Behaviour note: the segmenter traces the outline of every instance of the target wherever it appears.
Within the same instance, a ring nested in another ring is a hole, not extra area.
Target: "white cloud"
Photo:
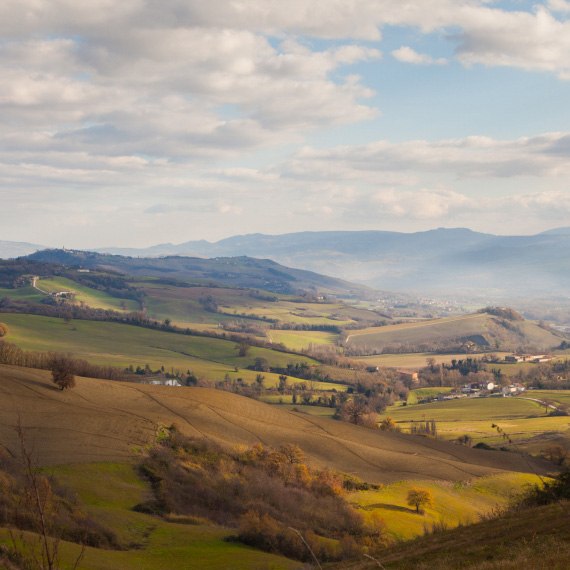
[[[516,206],[546,216],[552,196],[565,196],[560,182],[569,175],[570,134],[560,133],[502,141],[480,136],[436,141],[416,140],[397,143],[386,141],[325,149],[311,148],[295,151],[313,131],[370,120],[379,113],[367,78],[356,75],[357,64],[374,62],[382,88],[382,29],[386,26],[412,28],[416,37],[431,33],[447,39],[463,65],[508,66],[570,78],[570,24],[566,18],[570,2],[551,0],[528,12],[501,10],[498,3],[478,0],[237,0],[230,2],[127,0],[4,0],[0,4],[0,76],[0,191],[2,228],[20,228],[12,211],[30,212],[47,202],[53,210],[45,227],[54,228],[58,205],[67,218],[65,224],[118,223],[129,207],[139,214],[132,231],[146,235],[144,218],[169,219],[168,230],[184,232],[190,217],[196,232],[212,232],[217,215],[225,212],[223,232],[232,233],[232,214],[274,231],[286,217],[289,225],[314,224],[319,215],[342,224],[347,212],[383,210],[388,215],[435,221],[476,206],[472,188],[478,181],[524,179]],[[423,65],[444,64],[414,45],[403,45],[391,54],[402,62]],[[100,204],[104,199],[114,206],[116,214],[100,215]],[[526,179],[532,177],[539,188],[531,189]],[[38,208],[35,227],[44,219]],[[291,204],[301,212],[296,221]],[[85,219],[85,207],[94,213]]]
[[[408,46],[403,46],[391,52],[394,58],[401,62],[420,65],[445,65],[448,61],[444,58],[434,58],[426,54],[422,54],[417,52],[412,48]]]
[[[570,2],[567,0],[548,0],[547,6],[551,11],[556,12],[570,12]]]
[[[298,152],[282,169],[287,176],[299,178],[303,177],[319,179],[329,176],[345,180],[358,180],[370,183],[394,183],[400,175],[403,183],[419,173],[440,173],[461,178],[508,178],[526,176],[568,176],[570,172],[570,133],[547,133],[542,135],[505,141],[479,136],[437,141],[416,140],[399,143],[392,143],[388,141],[378,141],[363,145],[344,146],[323,150],[306,147]]]

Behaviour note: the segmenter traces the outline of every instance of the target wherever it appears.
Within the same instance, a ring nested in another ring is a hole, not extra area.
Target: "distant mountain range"
[[[0,240],[0,259],[9,259],[18,257],[28,255],[42,249],[45,249],[45,246],[24,242],[16,242]]]
[[[468,229],[437,229],[423,232],[405,233],[379,231],[305,232],[276,235],[253,234],[230,237],[214,243],[202,240],[177,244],[163,244],[141,249],[125,248],[104,248],[101,252],[137,257],[190,256],[207,258],[245,256],[272,260],[286,266],[312,271],[379,289],[429,295],[483,296],[490,298],[539,296],[544,297],[569,296],[570,270],[570,227],[565,227],[530,236],[500,236],[475,232]],[[0,242],[0,257],[6,257],[4,245],[10,242]]]
[[[568,296],[570,277],[570,228],[559,228],[532,236],[500,236],[475,232],[468,229],[439,229],[414,233],[375,231],[333,232],[306,232],[277,235],[252,234],[232,237],[213,243],[201,240],[176,245],[164,244],[144,249],[108,249],[109,252],[137,256],[190,255],[207,257],[244,255],[271,259],[288,266],[301,268],[359,283],[378,289],[435,295],[482,295],[496,298],[516,296]]]
[[[184,256],[172,256],[156,258],[141,258],[70,250],[46,249],[27,256],[28,260],[79,268],[112,270],[137,278],[155,277],[167,282],[177,282],[243,288],[260,289],[276,293],[293,294],[306,293],[332,295],[346,297],[353,296],[362,297],[373,296],[373,291],[364,286],[347,282],[337,278],[322,275],[309,271],[289,268],[267,259],[256,259],[244,256],[224,257],[209,259]]]

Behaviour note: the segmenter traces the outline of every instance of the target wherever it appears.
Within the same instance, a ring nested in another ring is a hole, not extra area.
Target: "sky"
[[[388,230],[410,232],[442,227],[465,227],[496,234],[531,234],[570,223],[570,0],[479,0],[227,0],[1,0],[0,15],[0,239],[79,248],[146,245],[202,239],[212,240],[255,232],[275,234],[309,230]]]

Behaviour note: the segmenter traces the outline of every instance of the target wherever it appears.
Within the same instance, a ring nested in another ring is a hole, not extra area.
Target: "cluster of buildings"
[[[525,391],[527,389],[521,383],[514,382],[506,386],[501,386],[497,385],[493,382],[487,382],[483,383],[469,383],[464,385],[461,389],[461,394],[468,396],[495,396],[500,395],[505,396],[517,395]]]
[[[553,358],[553,356],[545,354],[515,354],[511,355],[505,356],[504,361],[507,363],[522,363],[526,362],[531,363],[542,363],[551,361]]]

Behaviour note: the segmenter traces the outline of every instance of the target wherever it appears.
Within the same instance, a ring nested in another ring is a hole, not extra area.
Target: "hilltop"
[[[156,258],[137,258],[88,252],[56,249],[39,251],[28,256],[28,260],[74,267],[111,270],[134,277],[151,277],[195,283],[222,285],[238,288],[256,288],[278,293],[291,293],[308,292],[345,296],[360,295],[370,295],[371,291],[366,287],[312,272],[286,267],[268,259],[256,259],[244,256],[238,257],[223,257],[211,259],[176,256]]]
[[[491,308],[477,313],[455,317],[427,320],[408,323],[375,327],[349,332],[346,337],[345,345],[354,352],[359,350],[362,354],[387,353],[453,351],[468,346],[472,350],[521,350],[528,349],[549,351],[559,346],[563,339],[562,335],[541,327],[520,317],[515,319],[502,316],[495,310]]]

